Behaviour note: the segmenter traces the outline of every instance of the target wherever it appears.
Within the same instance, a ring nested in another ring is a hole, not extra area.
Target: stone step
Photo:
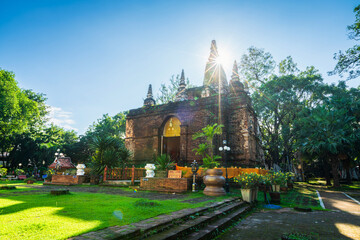
[[[249,204],[248,206],[243,207],[220,219],[213,223],[208,225],[204,228],[187,236],[186,239],[189,240],[206,240],[211,239],[227,227],[231,225],[233,222],[237,220],[248,211],[252,208]]]
[[[209,211],[213,211],[222,207],[233,203],[239,201],[239,198],[231,198],[218,202],[212,203],[205,207],[200,207],[192,209],[184,209],[168,214],[163,214],[158,216],[154,218],[146,219],[137,223],[121,226],[114,226],[96,231],[87,233],[75,237],[69,238],[73,240],[98,239],[136,239],[140,236],[145,236],[154,231],[159,232],[163,231],[163,230],[173,226],[175,224],[186,220],[195,215],[202,215],[203,212]]]
[[[213,211],[238,201],[240,200],[236,198],[231,199],[226,199],[220,202],[213,203],[206,207],[201,207],[193,209],[183,209],[179,211],[171,213],[170,215],[166,214],[161,215],[156,217],[156,219],[149,219],[141,221],[137,223],[131,224],[136,227],[140,228],[142,233],[139,239],[145,239],[154,232],[158,233],[168,229],[190,219],[193,216],[200,216],[204,214],[204,212]]]
[[[198,229],[210,223],[235,210],[245,205],[245,202],[235,202],[229,205],[224,206],[214,211],[205,212],[204,215],[199,216],[195,219],[187,221],[179,225],[157,234],[155,234],[145,239],[154,240],[159,240],[168,239],[166,240],[176,239],[180,238],[188,234],[195,229]]]

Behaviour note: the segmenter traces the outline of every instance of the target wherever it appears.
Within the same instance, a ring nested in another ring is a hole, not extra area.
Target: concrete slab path
[[[276,240],[281,239],[282,234],[293,232],[297,232],[312,235],[315,239],[328,240],[349,240],[360,240],[360,205],[340,192],[320,191],[325,207],[332,211],[316,211],[307,213],[297,212],[289,208],[277,210],[263,210],[253,213],[252,215],[240,222],[227,232],[220,236],[219,239],[230,240]]]

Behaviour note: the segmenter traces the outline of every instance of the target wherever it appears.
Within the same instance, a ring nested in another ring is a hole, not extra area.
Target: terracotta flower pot
[[[206,186],[206,187],[203,192],[205,195],[212,196],[219,196],[226,195],[226,193],[223,187],[225,183],[225,179],[222,175],[223,173],[221,169],[208,169],[206,172],[206,174],[203,179],[204,183]]]
[[[35,182],[33,180],[29,180],[28,179],[27,184],[33,184]]]
[[[287,187],[280,187],[280,191],[282,192],[286,192],[285,193],[289,190],[288,189]]]

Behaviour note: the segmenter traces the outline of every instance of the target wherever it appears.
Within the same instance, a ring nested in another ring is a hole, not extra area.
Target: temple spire
[[[184,69],[182,69],[180,80],[180,81],[177,94],[176,95],[176,101],[180,101],[188,99],[187,98],[186,87],[185,78]]]
[[[238,66],[236,61],[235,59],[232,72],[231,79],[233,81],[240,81],[238,71]]]
[[[184,73],[184,69],[182,69],[180,80],[179,87],[186,87],[185,78]]]
[[[155,100],[153,98],[152,90],[152,86],[153,85],[149,84],[148,93],[147,92],[147,97],[144,101],[144,106],[151,106],[156,104]]]
[[[148,89],[147,98],[152,98],[153,97],[152,90],[152,85],[150,84]]]
[[[218,60],[219,54],[217,49],[216,42],[215,40],[212,40],[210,50],[210,54],[208,60],[206,64],[204,78],[203,85],[208,87],[212,89],[213,91],[218,92],[219,92],[219,86],[221,92],[224,93],[227,91],[227,85],[226,75],[224,70],[222,66],[219,62]]]
[[[216,58],[219,56],[216,44],[216,41],[214,40],[212,40],[211,45],[210,51],[210,55],[208,59],[210,61],[208,62],[216,61]]]

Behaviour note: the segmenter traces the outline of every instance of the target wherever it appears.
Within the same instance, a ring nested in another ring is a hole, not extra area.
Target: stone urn
[[[226,193],[223,187],[225,183],[225,179],[222,175],[223,173],[221,169],[208,169],[205,174],[207,174],[203,177],[203,181],[206,186],[206,187],[203,192],[205,195],[212,196],[219,196],[226,195]]]
[[[155,164],[146,164],[145,168],[146,170],[146,178],[151,178],[155,176],[155,174],[154,170],[156,169]]]
[[[76,166],[77,170],[77,175],[84,175],[85,174],[84,169],[86,168],[85,164],[79,164]]]

